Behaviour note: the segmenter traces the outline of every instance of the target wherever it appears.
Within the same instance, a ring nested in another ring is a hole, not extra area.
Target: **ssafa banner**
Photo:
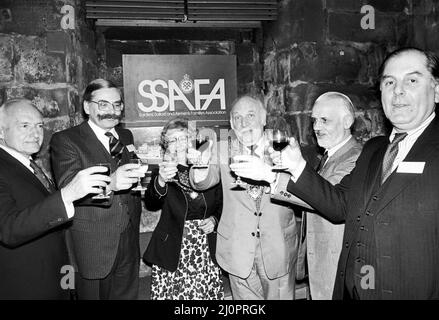
[[[236,56],[214,55],[123,55],[123,73],[124,83],[125,117],[124,121],[127,126],[163,126],[169,119],[179,116],[192,120],[196,120],[198,125],[209,126],[216,126],[227,125],[229,118],[229,112],[230,106],[237,94],[236,72]]]

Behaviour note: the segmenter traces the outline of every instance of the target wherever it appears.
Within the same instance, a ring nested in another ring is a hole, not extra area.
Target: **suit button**
[[[364,228],[366,227],[362,226],[361,225],[360,230],[364,231],[366,229]]]
[[[369,216],[371,215],[371,211],[369,209],[366,211],[366,215]]]
[[[357,222],[360,222],[361,218],[361,216],[357,216]]]
[[[262,212],[261,213],[260,211],[259,216],[262,216]]]
[[[340,273],[341,278],[342,277],[344,276],[344,272],[342,270]]]
[[[255,234],[253,231],[251,234],[254,238]]]
[[[258,213],[256,212],[253,213],[255,214],[253,215],[258,216]]]
[[[349,242],[346,242],[345,245],[346,248],[350,247],[349,246]]]
[[[376,195],[374,195],[372,199],[373,201],[377,201],[378,200],[378,196]]]

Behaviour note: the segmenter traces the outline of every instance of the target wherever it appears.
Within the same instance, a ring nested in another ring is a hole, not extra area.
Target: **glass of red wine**
[[[92,197],[92,199],[109,199],[110,197],[108,193],[106,193],[106,188],[101,186],[98,187],[101,189],[101,192],[98,194]],[[102,166],[107,168],[107,171],[103,172],[99,172],[98,174],[102,174],[105,175],[110,176],[111,170],[111,168],[110,163],[98,163],[94,165],[97,166]]]
[[[273,130],[272,141],[273,149],[280,152],[286,147],[287,147],[289,143],[289,139],[288,132],[285,130]],[[274,166],[272,170],[275,171],[283,171],[287,169],[289,169],[282,164],[282,154],[281,152],[280,158],[280,162],[279,164]]]

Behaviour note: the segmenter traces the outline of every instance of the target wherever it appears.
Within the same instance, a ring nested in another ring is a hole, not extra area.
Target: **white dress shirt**
[[[31,168],[30,163],[31,158],[27,156],[26,156],[19,152],[2,144],[0,144],[0,148],[1,148],[10,155],[14,158],[21,163],[29,170],[34,174],[35,174],[34,170]],[[74,215],[74,206],[72,202],[64,200],[62,191],[61,194],[62,200],[63,202],[66,210],[67,216],[70,220]]]
[[[89,118],[88,123],[92,130],[95,134],[98,139],[103,145],[110,154],[109,145],[109,137],[104,134],[108,132],[112,133],[115,138],[119,140],[119,137],[115,129],[113,128],[110,130],[106,130],[101,128],[94,123],[93,123]]]

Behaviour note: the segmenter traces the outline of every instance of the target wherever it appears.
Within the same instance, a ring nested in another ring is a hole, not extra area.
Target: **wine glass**
[[[165,151],[163,151],[163,158],[165,165],[170,165],[179,163],[178,162],[178,157],[177,148],[173,148],[173,150],[170,150],[169,148]],[[177,183],[178,181],[178,174],[176,173],[174,177],[167,180],[167,182],[172,182]]]
[[[196,150],[202,152],[207,149],[206,148],[208,145],[209,139],[210,139],[208,135],[204,136],[199,133],[198,133],[195,140]],[[208,168],[207,164],[203,164],[202,162],[201,155],[200,156],[197,160],[196,163],[193,164],[193,168]],[[207,142],[207,146],[206,144]]]
[[[272,141],[273,149],[280,152],[286,147],[287,147],[289,143],[289,139],[288,132],[285,130],[274,130],[272,136]],[[283,171],[287,169],[289,169],[282,164],[282,152],[280,155],[280,163],[277,165],[273,167],[272,171]]]
[[[143,172],[142,173],[146,174],[148,161],[147,160],[146,158],[139,158],[135,159],[130,159],[130,163],[134,163],[139,165],[139,170]],[[148,189],[141,184],[142,177],[138,177],[137,185],[131,190],[136,191],[146,191],[144,190]]]
[[[100,186],[99,187],[101,190],[102,191],[98,194],[92,197],[92,199],[108,199],[110,198],[109,194],[106,193],[106,187]],[[111,168],[110,163],[98,163],[94,165],[97,166],[102,166],[107,168],[107,171],[103,172],[99,172],[98,174],[102,174],[105,175],[110,176],[111,170]]]
[[[233,158],[237,155],[239,155],[243,154],[243,146],[237,139],[233,140],[229,135],[228,140],[229,162],[229,166],[234,162]],[[242,181],[240,176],[237,175],[235,179],[231,182],[232,186],[233,186],[239,189],[243,189],[246,184],[246,183]],[[238,161],[236,162],[240,162],[242,161]]]

